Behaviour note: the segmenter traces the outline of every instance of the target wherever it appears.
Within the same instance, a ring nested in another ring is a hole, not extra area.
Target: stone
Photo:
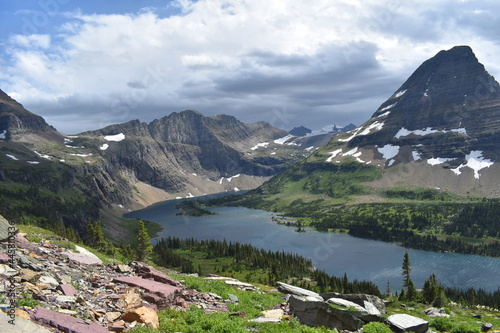
[[[130,264],[135,268],[136,273],[141,277],[147,279],[152,279],[155,281],[160,282],[174,286],[178,287],[182,287],[182,284],[169,276],[142,262],[135,261]]]
[[[18,271],[14,269],[12,269],[9,265],[1,264],[0,265],[0,276],[4,276],[6,278],[10,278],[8,277],[14,276],[18,274]]]
[[[423,311],[423,312],[426,316],[433,317],[443,317],[448,318],[451,316],[447,314],[446,315],[446,310],[443,308],[437,309],[439,308],[432,307]]]
[[[41,276],[38,281],[41,283],[47,284],[52,287],[56,287],[59,286],[59,282],[54,278],[50,276]]]
[[[224,282],[229,285],[238,287],[239,288],[246,288],[254,290],[259,288],[251,284],[242,282],[237,280],[225,280]]]
[[[2,333],[18,333],[22,332],[37,333],[51,333],[51,331],[28,320],[18,317],[14,318],[15,325],[10,324],[9,321],[12,321],[13,319],[2,311],[0,311],[0,325]]]
[[[302,288],[294,286],[281,282],[277,282],[279,290],[282,292],[299,296],[311,296],[317,298],[319,302],[320,300],[325,300],[318,293]]]
[[[56,302],[59,303],[76,303],[76,299],[78,299],[74,296],[70,296],[60,295],[56,297]]]
[[[492,329],[494,325],[491,323],[483,323],[483,324],[481,328],[482,333],[483,332],[487,332]]]
[[[10,260],[10,258],[8,254],[3,252],[0,252],[0,264],[8,264]]]
[[[420,318],[405,314],[396,314],[388,317],[386,321],[393,331],[399,333],[407,332],[409,331],[417,333],[424,333],[428,330],[429,324],[428,322]]]
[[[254,319],[248,320],[249,322],[264,323],[280,323],[281,321],[281,319],[271,318],[259,317]]]
[[[262,313],[264,318],[274,319],[278,319],[281,320],[281,319],[284,315],[284,311],[281,309],[272,309],[274,310],[270,310],[262,311]]]
[[[159,327],[159,321],[157,313],[153,310],[147,307],[143,306],[143,307],[136,308],[128,310],[121,319],[127,322],[132,322],[136,321],[140,323],[144,323],[149,326],[155,329]]]
[[[76,296],[77,294],[77,290],[70,284],[60,284],[59,287],[63,294],[67,296]]]
[[[157,305],[159,309],[163,309],[170,305],[174,303],[174,299],[177,292],[183,289],[182,288],[150,280],[142,279],[144,278],[129,276],[131,277],[117,277],[113,279],[114,282],[123,283],[132,286],[141,288],[145,290],[149,293],[156,294],[161,298],[161,302]]]
[[[102,262],[98,257],[86,250],[80,247],[77,247],[81,249],[82,249],[87,252],[78,253],[70,252],[63,252],[62,254],[66,256],[69,259],[81,264],[88,265],[102,264]]]
[[[238,297],[236,295],[229,293],[228,292],[228,296],[231,301],[235,303],[238,303],[239,301]]]
[[[26,320],[30,320],[30,316],[29,313],[24,310],[20,309],[16,309],[15,312],[16,317],[18,317]]]
[[[9,235],[10,236],[16,235],[14,234],[18,232],[18,230],[15,226],[10,224],[4,217],[0,215],[0,242],[6,241],[9,239]]]
[[[365,308],[353,302],[340,298],[331,298],[326,301],[329,304],[340,306],[346,308],[353,308],[357,311],[360,311],[367,312]]]
[[[384,301],[378,297],[373,295],[365,294],[344,294],[331,292],[327,293],[320,294],[324,299],[335,298],[341,298],[355,303],[363,307],[368,310],[366,303],[364,302],[369,302],[379,310],[380,314],[386,314],[386,307]],[[368,307],[372,308],[369,304]],[[377,313],[372,313],[375,314]]]
[[[40,278],[40,274],[32,270],[23,268],[24,269],[20,269],[19,274],[21,281],[25,281],[29,282],[34,283]]]
[[[125,310],[129,309],[143,306],[143,302],[140,296],[136,291],[136,290],[131,289],[133,290],[128,290],[127,293],[119,295],[120,299],[117,303],[117,305],[118,305]]]
[[[92,322],[85,322],[81,319],[77,318],[64,314],[52,311],[44,308],[40,306],[36,306],[33,316],[34,320],[52,327],[58,330],[63,332],[80,333],[106,333],[109,331],[102,326],[96,323]]]
[[[127,265],[123,265],[119,264],[118,266],[117,264],[117,268],[120,273],[128,273],[132,272],[132,268],[131,267]]]
[[[105,315],[108,322],[114,322],[121,317],[122,313],[120,312],[107,312]]]

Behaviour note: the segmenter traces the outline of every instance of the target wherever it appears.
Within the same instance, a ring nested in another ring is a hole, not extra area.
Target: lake
[[[194,200],[192,199],[182,199],[162,202],[141,210],[129,213],[125,216],[158,222],[164,229],[159,233],[157,238],[172,236],[183,238],[193,238],[201,240],[212,239],[244,242],[267,250],[293,252],[311,259],[316,267],[332,275],[343,276],[346,272],[349,279],[368,280],[374,282],[383,293],[389,280],[392,292],[402,289],[402,271],[401,267],[404,253],[408,250],[412,269],[411,276],[417,288],[422,288],[424,282],[433,272],[443,285],[458,288],[482,288],[489,291],[496,291],[500,285],[500,258],[496,258],[450,253],[440,253],[409,249],[389,243],[358,238],[343,234],[318,232],[308,228],[306,233],[294,232],[295,228],[277,224],[271,220],[273,213],[239,207],[217,207],[210,210],[220,214],[200,217],[177,216],[175,206],[182,200]],[[213,195],[194,199],[201,199],[218,195]]]

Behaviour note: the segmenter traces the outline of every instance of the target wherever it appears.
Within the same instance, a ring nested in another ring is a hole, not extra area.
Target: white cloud
[[[360,123],[368,118],[406,79],[418,65],[441,50],[457,44],[470,44],[489,72],[500,74],[498,59],[500,44],[490,28],[500,26],[494,14],[500,5],[487,0],[482,9],[470,2],[455,3],[450,0],[422,1],[417,4],[399,1],[340,1],[318,0],[313,3],[303,0],[266,1],[262,0],[202,0],[196,1],[178,0],[172,4],[180,8],[181,15],[166,17],[157,16],[153,9],[141,10],[137,14],[93,15],[77,12],[65,13],[65,20],[54,35],[15,35],[9,39],[8,58],[1,64],[0,87],[33,111],[57,122],[56,127],[63,131],[77,129],[74,122],[67,125],[59,119],[69,119],[72,112],[77,119],[85,112],[88,126],[80,129],[95,129],[99,125],[139,118],[146,121],[161,117],[170,112],[191,108],[206,114],[232,114],[247,122],[264,120],[287,129],[303,124],[309,127],[321,127],[327,117],[329,122]],[[285,121],[276,116],[275,108],[286,108],[291,116]],[[489,17],[488,25],[482,21]]]

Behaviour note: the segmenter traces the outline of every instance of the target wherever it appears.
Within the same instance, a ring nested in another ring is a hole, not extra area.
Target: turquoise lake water
[[[449,253],[440,253],[408,249],[394,244],[352,237],[346,234],[324,233],[308,229],[306,233],[295,232],[294,228],[276,224],[271,219],[273,213],[239,207],[220,207],[209,210],[219,213],[218,215],[199,217],[176,216],[175,206],[180,200],[173,200],[156,204],[145,209],[129,213],[125,216],[153,221],[162,225],[164,229],[160,232],[157,238],[172,236],[183,238],[195,238],[200,240],[215,239],[247,243],[268,250],[292,252],[311,259],[316,267],[332,275],[341,276],[346,272],[349,279],[368,280],[378,285],[383,293],[389,280],[393,292],[402,288],[402,273],[401,266],[404,253],[408,250],[412,269],[412,276],[417,288],[421,288],[430,274],[434,273],[443,285],[466,289],[471,287],[494,291],[500,287],[500,258],[495,258]]]

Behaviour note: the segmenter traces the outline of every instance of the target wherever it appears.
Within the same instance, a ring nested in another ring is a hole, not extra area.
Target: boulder
[[[324,301],[324,297],[323,299],[318,293],[302,288],[294,286],[281,282],[277,282],[279,290],[284,293],[286,293],[298,296],[311,296],[315,298],[319,301]]]
[[[344,294],[336,293],[330,292],[332,293],[326,293],[320,294],[324,299],[335,298],[341,298],[355,303],[367,309],[370,313],[375,315],[382,314],[386,314],[386,307],[384,301],[378,297],[373,295],[365,294]],[[370,303],[381,313],[372,313],[374,311],[372,306],[366,304],[366,302]]]
[[[3,252],[0,252],[0,264],[8,264],[10,260],[10,258],[8,254]]]
[[[410,331],[417,333],[424,333],[428,330],[429,326],[428,322],[420,318],[405,314],[397,314],[389,316],[386,320],[387,324],[389,325],[394,332],[401,333]]]
[[[51,333],[51,331],[28,320],[18,317],[15,318],[15,325],[10,324],[9,322],[13,319],[2,311],[0,311],[0,325],[2,333],[17,333],[21,332],[40,333]]]
[[[129,276],[131,277],[117,277],[113,279],[113,282],[123,283],[132,286],[141,288],[147,291],[148,293],[155,294],[160,297],[160,302],[156,304],[159,309],[163,309],[167,307],[174,302],[175,297],[177,292],[179,292],[182,288],[150,280],[142,279],[144,278]]]
[[[440,309],[433,307],[432,307],[423,311],[423,312],[426,316],[433,317],[444,317],[448,318],[451,316],[447,314],[444,308],[440,308]]]
[[[357,311],[367,312],[367,310],[363,307],[353,302],[340,298],[331,298],[326,301],[329,304],[340,306],[346,308],[353,308]]]
[[[73,333],[106,333],[109,331],[107,329],[94,322],[85,322],[78,318],[73,317],[65,314],[55,312],[44,308],[40,306],[36,306],[33,316],[34,320],[52,327],[62,332]]]
[[[61,290],[64,295],[69,296],[76,296],[77,292],[77,290],[70,284],[63,284],[59,285],[59,287],[60,291]]]
[[[301,324],[309,326],[317,326],[318,318],[324,307],[329,305],[325,305],[324,301],[318,301],[320,300],[312,301],[307,301],[305,296],[292,295],[288,298],[288,302],[290,305],[290,311],[300,320]]]
[[[89,265],[102,264],[102,262],[99,258],[89,251],[84,248],[77,246],[76,247],[79,252],[80,253],[68,252],[64,252],[61,254],[67,257],[67,258],[76,262],[80,264]]]
[[[127,322],[132,322],[136,321],[140,323],[143,323],[156,329],[159,327],[159,320],[156,311],[144,306],[128,310],[121,319]]]
[[[51,287],[55,287],[59,286],[59,282],[54,278],[50,276],[41,276],[38,281],[41,283],[47,284],[51,286]]]
[[[2,264],[0,264],[0,276],[3,276],[7,278],[18,274],[18,271],[12,268],[8,265]]]

